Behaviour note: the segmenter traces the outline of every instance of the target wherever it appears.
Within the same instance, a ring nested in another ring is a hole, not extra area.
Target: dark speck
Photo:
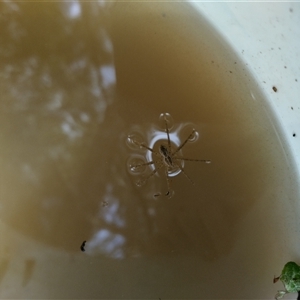
[[[297,81],[299,80],[295,79],[296,82],[299,82]]]
[[[293,110],[293,107],[290,108]]]
[[[232,71],[228,71],[231,73],[232,73]]]
[[[212,63],[214,63],[213,59],[211,62]]]
[[[277,89],[274,85],[272,88],[274,92],[277,92]]]
[[[296,133],[293,133],[293,137],[296,137]]]
[[[281,278],[279,277],[275,277],[274,275],[273,282],[274,283],[275,283]]]
[[[87,241],[83,241],[83,242],[80,248],[83,253],[85,251],[85,247],[84,249],[86,242]]]
[[[290,10],[288,11],[293,12],[293,9],[291,8],[288,9]]]
[[[287,68],[285,65],[284,68]]]

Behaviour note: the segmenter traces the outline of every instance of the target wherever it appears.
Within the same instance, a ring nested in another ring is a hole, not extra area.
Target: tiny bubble
[[[210,164],[211,162],[211,160],[206,160],[205,162],[206,164]]]

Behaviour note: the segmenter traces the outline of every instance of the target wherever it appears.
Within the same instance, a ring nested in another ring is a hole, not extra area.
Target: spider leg
[[[172,197],[170,196],[172,196],[171,192],[172,193],[171,187],[171,183],[172,181],[168,175],[168,168],[166,168],[165,175],[166,175],[167,185],[168,190],[165,195],[166,196]]]
[[[195,129],[193,129],[191,133],[186,139],[174,152],[174,153],[171,154],[174,155],[182,149],[188,141],[188,140],[192,138],[195,132]]]
[[[174,159],[182,160],[187,161],[192,161],[203,162],[208,164],[211,163],[211,160],[206,160],[200,159],[202,160],[198,159],[192,159],[181,157],[175,157]]]
[[[188,180],[194,185],[194,181],[189,177],[180,164],[177,164],[177,165]]]
[[[161,165],[154,169],[151,173],[146,176],[146,178],[140,180],[138,185],[140,186],[144,184],[145,182],[146,184],[146,181],[157,173],[159,169],[162,169],[160,168],[164,165],[162,163]]]
[[[167,122],[166,116],[164,113],[164,118],[166,127],[166,131],[168,140],[168,150],[171,154],[171,145],[169,133],[169,130]]]
[[[129,166],[131,170],[134,170],[140,167],[150,165],[155,163],[155,161],[149,161],[151,162],[137,164],[133,165],[131,165]]]
[[[137,142],[139,141],[134,140],[133,142],[135,142],[133,143],[140,147],[144,148],[156,154],[157,152],[143,143]]]

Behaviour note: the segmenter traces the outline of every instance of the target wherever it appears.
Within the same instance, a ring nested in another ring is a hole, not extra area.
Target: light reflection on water
[[[63,2],[62,5],[63,5],[62,7],[67,17],[72,19],[77,18],[81,16],[81,6],[79,1],[71,1],[69,2]]]
[[[106,189],[106,193],[103,198],[103,201],[108,204],[106,209],[102,209],[103,206],[101,202],[101,206],[99,214],[99,217],[103,219],[107,224],[112,224],[118,227],[124,227],[125,225],[125,220],[119,215],[120,211],[120,206],[119,201],[113,194],[112,185],[108,184]]]
[[[100,229],[99,231],[92,236],[91,240],[87,243],[86,248],[87,255],[88,254],[103,254],[116,259],[121,259],[125,257],[123,247],[126,241],[124,237],[120,234],[110,232],[108,229]]]
[[[111,132],[118,132],[120,123],[114,121],[113,116],[106,117],[107,111],[115,101],[116,75],[113,59],[113,45],[109,28],[109,10],[105,2],[83,3],[79,1],[48,3],[18,3],[8,1],[0,3],[0,60],[1,92],[4,96],[1,101],[1,149],[1,156],[5,157],[2,170],[8,175],[0,184],[5,186],[2,192],[1,211],[1,218],[16,229],[45,243],[72,251],[78,251],[78,240],[91,237],[88,248],[93,254],[98,253],[121,259],[124,255],[123,247],[126,239],[124,234],[113,232],[115,228],[125,227],[124,213],[120,207],[120,188],[106,177],[118,163],[112,160],[111,164],[107,164],[110,158],[106,150],[116,139],[106,135]]]

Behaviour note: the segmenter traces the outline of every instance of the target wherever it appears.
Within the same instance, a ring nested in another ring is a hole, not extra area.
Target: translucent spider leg
[[[134,143],[135,144],[140,147],[142,147],[154,153],[156,153],[156,151],[155,151],[151,148],[147,146],[143,143],[141,143],[137,141],[133,141]]]
[[[206,160],[200,159],[202,160],[198,159],[192,159],[180,157],[176,157],[175,159],[187,161],[193,161],[200,162],[209,163],[207,164],[211,163],[211,160]]]
[[[188,136],[184,142],[171,154],[174,155],[182,149],[188,141],[188,140],[192,138],[195,132],[195,129],[193,129],[192,133]]]
[[[166,193],[165,194],[166,197],[172,197],[172,193],[171,184],[172,180],[169,178],[168,173],[168,168],[166,168],[165,173],[167,183],[167,187],[168,189]],[[154,195],[154,197],[158,197],[161,196],[161,193],[158,193]]]
[[[169,130],[167,122],[166,115],[164,115],[165,124],[166,126],[166,130],[168,141],[168,150],[170,154],[171,152],[171,144],[170,139]]]
[[[181,164],[177,164],[181,171],[190,182],[194,185],[194,181],[190,178],[184,170],[180,165]]]
[[[168,169],[166,169],[165,173],[167,182],[167,186],[168,190],[166,194],[165,195],[165,196],[169,196],[173,195],[171,193],[171,183],[172,181],[168,175]]]
[[[161,169],[162,166],[163,168],[163,164],[162,164],[156,168],[142,180],[140,182],[142,186],[145,182],[146,184],[146,181],[157,173],[159,169]]]
[[[151,162],[137,164],[133,165],[130,165],[130,168],[136,169],[140,167],[150,165],[155,163],[155,161],[149,161]]]

